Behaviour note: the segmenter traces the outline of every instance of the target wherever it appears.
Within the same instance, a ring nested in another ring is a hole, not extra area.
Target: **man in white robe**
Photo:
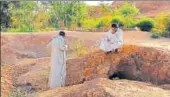
[[[65,32],[61,31],[60,32],[58,36],[53,38],[49,44],[47,45],[48,49],[50,47],[52,48],[51,53],[51,65],[52,63],[51,67],[49,79],[49,84],[50,88],[62,87],[65,86],[66,70],[66,53],[67,47],[64,37],[65,39]]]
[[[106,52],[106,54],[107,54],[113,51],[113,52],[118,53],[118,49],[123,45],[123,31],[119,28],[117,24],[115,24],[115,23],[111,25],[111,29],[103,35],[105,36],[103,37],[99,46],[99,48]]]

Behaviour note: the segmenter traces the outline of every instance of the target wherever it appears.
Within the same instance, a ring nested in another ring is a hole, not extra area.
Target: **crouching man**
[[[123,32],[118,26],[118,24],[114,23],[111,25],[111,29],[103,35],[105,36],[103,37],[99,46],[99,48],[105,51],[107,55],[108,54],[112,52],[118,53],[119,52],[119,48],[123,45]]]

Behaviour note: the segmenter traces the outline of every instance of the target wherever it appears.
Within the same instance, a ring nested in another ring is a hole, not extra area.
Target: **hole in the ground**
[[[113,80],[111,79],[125,79],[125,76],[120,73],[115,73],[111,75],[110,74],[109,79]]]

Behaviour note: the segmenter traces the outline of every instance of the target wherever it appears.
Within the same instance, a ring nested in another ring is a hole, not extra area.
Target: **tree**
[[[105,15],[108,15],[112,13],[112,9],[108,4],[103,1],[101,1],[99,6],[101,9],[101,13]]]
[[[51,2],[47,1],[38,1],[36,2],[38,6],[36,9],[36,12],[34,12],[34,18],[33,16],[34,20],[33,22],[34,26],[34,29],[37,31],[44,31],[48,29],[51,29],[51,25],[49,23],[49,17],[50,19],[49,11],[51,4]]]
[[[37,7],[37,3],[33,1],[18,1],[17,5],[14,3],[10,3],[10,7],[9,9],[11,13],[12,25],[11,27],[15,29],[19,29],[16,31],[23,32],[30,32],[34,31],[34,27],[32,23],[33,23],[34,19],[33,16],[34,18],[34,12],[36,12],[36,10],[35,10]]]
[[[50,18],[51,16],[50,22],[53,26],[53,27],[57,28],[63,26],[67,27],[68,28],[72,25],[70,24],[74,24],[78,25],[77,24],[81,25],[83,18],[85,18],[86,12],[87,14],[86,5],[81,1],[53,1],[52,4],[52,6],[50,10]]]
[[[114,13],[117,14],[122,14],[124,16],[131,16],[139,14],[139,9],[137,8],[136,7],[134,4],[127,2],[125,2],[123,6],[122,6],[116,10],[115,11]]]
[[[135,4],[133,4],[129,2],[125,2],[123,5],[118,8],[115,8],[114,12],[112,13],[116,16],[124,16],[121,18],[124,18],[124,28],[131,28],[135,26],[135,21],[133,17],[134,16],[140,13],[138,8],[136,8]]]
[[[1,15],[1,21],[0,19],[1,23],[1,29],[4,30],[6,28],[10,27],[11,18],[10,17],[10,13],[8,9],[9,9],[9,3],[11,2],[7,1],[0,1],[1,9],[0,13]]]

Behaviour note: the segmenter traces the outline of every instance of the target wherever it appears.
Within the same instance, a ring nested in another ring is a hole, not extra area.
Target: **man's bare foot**
[[[104,54],[108,54],[112,52],[113,51],[109,51]]]
[[[115,49],[114,53],[117,54],[119,53],[118,49]]]

